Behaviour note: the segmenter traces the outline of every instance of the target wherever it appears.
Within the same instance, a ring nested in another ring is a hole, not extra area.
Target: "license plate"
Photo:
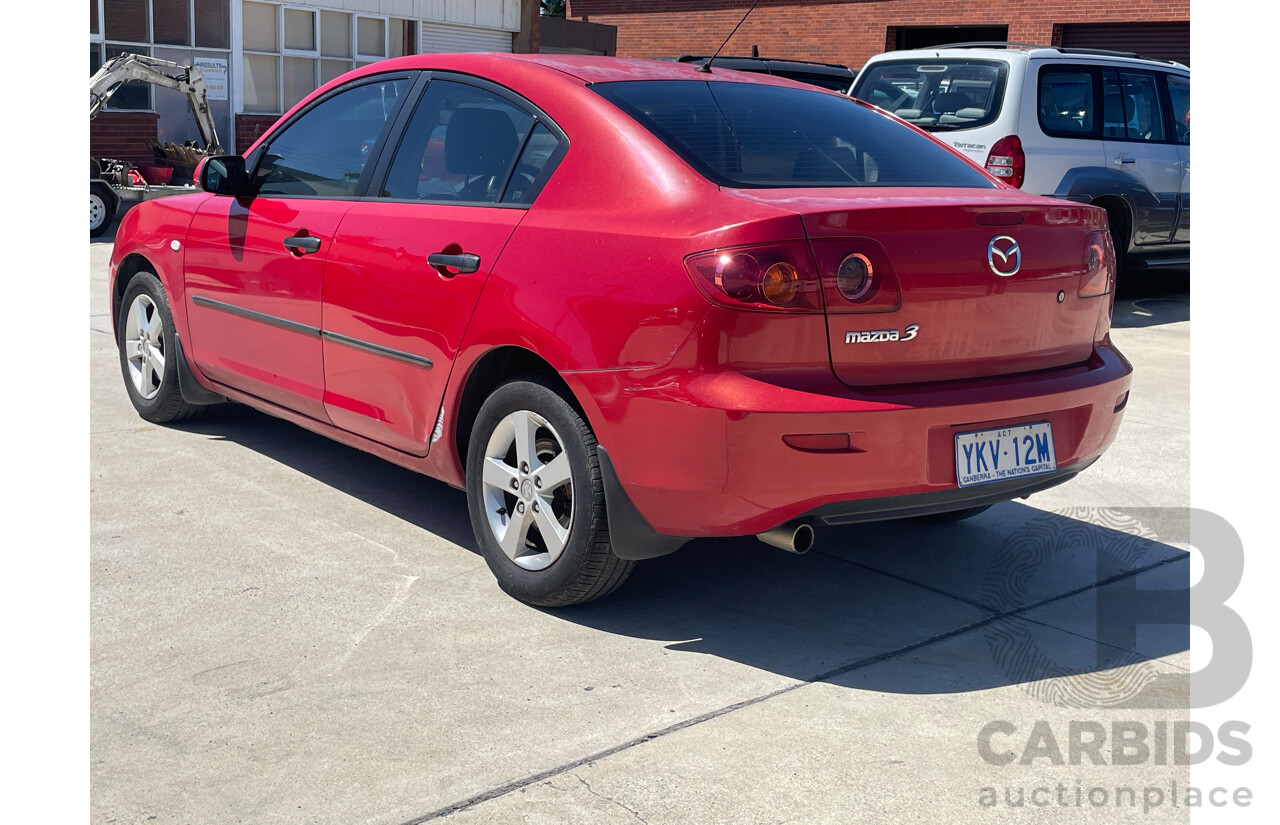
[[[1051,426],[1048,421],[1031,424],[956,434],[955,439],[956,469],[959,486],[964,487],[1057,471],[1057,466]]]

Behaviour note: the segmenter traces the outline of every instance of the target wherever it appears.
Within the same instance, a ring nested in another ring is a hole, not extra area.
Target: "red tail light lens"
[[[820,281],[814,269],[809,250],[803,242],[713,250],[696,254],[686,258],[686,266],[696,285],[715,303],[733,308],[794,312],[823,312],[823,306]]]
[[[1113,292],[1115,281],[1115,255],[1109,233],[1102,231],[1092,231],[1085,238],[1085,268],[1078,290],[1078,297],[1084,298],[1105,295]]]
[[[887,312],[898,309],[901,304],[901,292],[896,275],[885,251],[878,243],[866,238],[826,238],[813,240],[811,244],[824,287],[826,312],[834,314]]]
[[[1000,139],[992,146],[985,164],[987,171],[994,176],[1015,187],[1020,189],[1025,179],[1025,157],[1020,140],[1015,134]]]

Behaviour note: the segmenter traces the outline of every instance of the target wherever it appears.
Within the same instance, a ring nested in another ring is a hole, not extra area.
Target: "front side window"
[[[705,177],[720,185],[744,188],[890,186],[918,186],[992,188],[996,186],[976,168],[927,137],[880,113],[842,96],[796,88],[730,82],[682,81],[626,81],[593,84],[590,88],[645,126]]]
[[[1103,73],[1103,88],[1104,110],[1103,138],[1134,141],[1160,142],[1165,140],[1164,116],[1155,75],[1150,73],[1107,69]]]
[[[447,202],[496,203],[501,199],[509,171],[533,123],[531,115],[505,98],[474,86],[438,79],[430,82],[415,110],[397,150],[381,194],[390,198]]]
[[[1189,119],[1190,87],[1189,79],[1181,76],[1167,75],[1167,82],[1172,108],[1174,126],[1177,142],[1185,144],[1190,144],[1190,123]]]
[[[937,59],[933,60],[887,61],[873,64],[859,74],[852,91],[853,96],[879,106],[928,131],[952,131],[978,127],[993,122],[1000,113],[1008,71],[1005,62],[967,59]]]
[[[316,104],[271,139],[259,163],[256,178],[260,181],[258,195],[343,198],[353,196],[370,158],[388,127],[410,82],[402,78],[369,83],[343,91]]]
[[[1087,68],[1051,67],[1043,70],[1039,76],[1038,101],[1039,122],[1045,134],[1053,136],[1086,138],[1094,135],[1096,131],[1098,108],[1095,96],[1095,74]]]

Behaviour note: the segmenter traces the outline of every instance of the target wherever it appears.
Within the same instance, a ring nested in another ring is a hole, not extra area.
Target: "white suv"
[[[1179,63],[1146,59],[1124,53],[1013,44],[980,43],[890,52],[873,57],[860,71],[849,94],[878,106],[934,134],[1012,185],[1039,194],[1097,205],[1107,210],[1118,256],[1126,269],[1189,265],[1190,69]]]

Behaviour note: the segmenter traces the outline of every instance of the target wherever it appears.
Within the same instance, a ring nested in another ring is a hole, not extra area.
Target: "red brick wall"
[[[1054,38],[1054,24],[1073,23],[1189,21],[1191,0],[1006,0],[998,4],[987,0],[843,0],[763,0],[726,46],[724,54],[747,55],[756,44],[761,55],[841,63],[858,69],[868,58],[885,50],[887,27],[965,25],[1007,25],[1009,41],[1050,44]],[[656,57],[713,53],[741,18],[752,0],[652,0],[643,4],[619,0],[569,0],[569,16],[618,26],[617,55],[627,57]]]
[[[276,115],[255,115],[237,114],[235,118],[235,152],[243,156],[255,140],[279,119]]]
[[[151,161],[154,156],[146,140],[156,140],[158,135],[157,124],[159,115],[147,112],[117,112],[105,111],[100,113],[90,122],[90,155],[96,157],[105,157],[138,162]]]

